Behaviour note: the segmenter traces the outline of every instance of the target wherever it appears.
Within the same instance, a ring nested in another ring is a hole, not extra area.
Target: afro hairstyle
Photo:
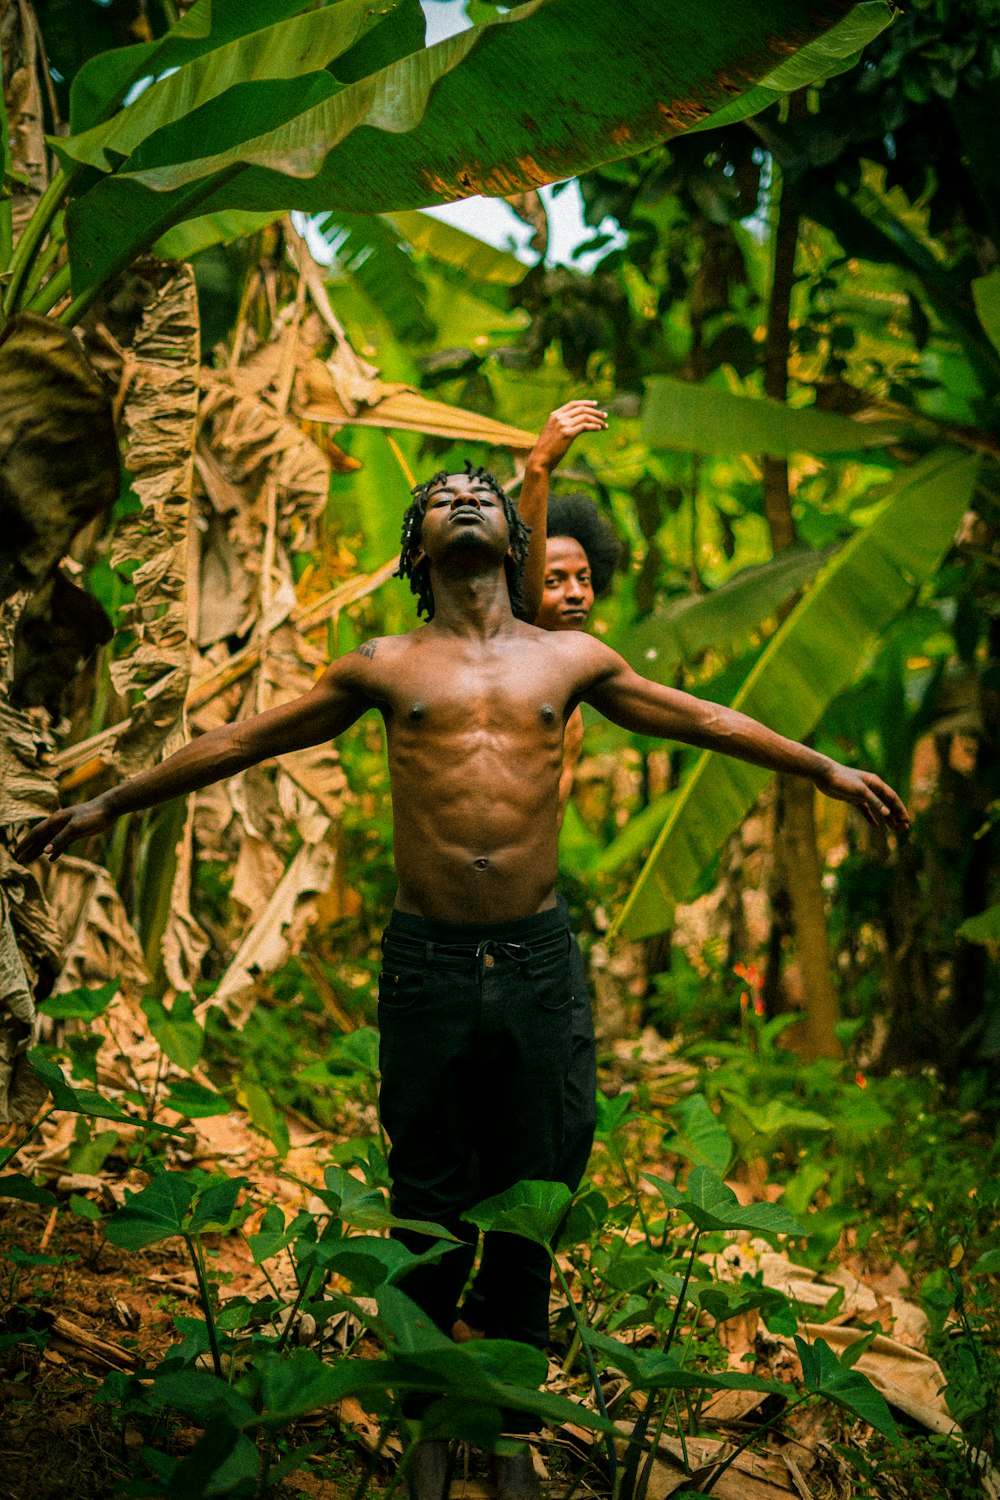
[[[602,516],[595,503],[584,493],[576,492],[551,498],[548,505],[547,537],[567,536],[577,541],[587,555],[595,596],[602,596],[609,588],[622,552],[622,545],[611,523]]]

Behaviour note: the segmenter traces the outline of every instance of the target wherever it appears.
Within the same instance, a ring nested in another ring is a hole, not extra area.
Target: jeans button
[[[488,968],[492,968],[495,964],[495,958],[493,954],[487,953],[485,957],[485,966]]]

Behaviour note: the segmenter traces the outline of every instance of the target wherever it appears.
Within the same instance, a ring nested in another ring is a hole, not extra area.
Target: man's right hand
[[[73,842],[105,831],[113,825],[115,818],[104,799],[100,796],[74,807],[60,810],[34,826],[20,841],[14,851],[15,857],[24,864],[29,864],[46,852],[52,862]]]

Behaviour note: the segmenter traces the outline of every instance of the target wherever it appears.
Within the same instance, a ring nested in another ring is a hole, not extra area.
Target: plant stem
[[[51,1106],[28,1130],[22,1139],[14,1147],[4,1147],[0,1153],[0,1166],[6,1167],[14,1158],[24,1146],[28,1144],[40,1128],[55,1111],[55,1106]]]
[[[610,1420],[603,1390],[600,1384],[592,1351],[587,1340],[584,1324],[563,1272],[559,1265],[554,1251],[550,1249],[549,1254],[559,1282],[571,1311],[580,1338],[599,1411],[601,1415],[606,1421]],[[612,1434],[606,1434],[605,1445],[608,1458],[609,1471],[613,1486],[617,1483],[618,1463]]]
[[[63,218],[60,211],[53,223],[49,239],[46,245],[36,257],[33,265],[24,283],[23,292],[23,300],[28,305],[36,294],[45,276],[50,270],[65,246],[63,231]]]
[[[625,1180],[626,1185],[630,1195],[633,1199],[641,1222],[648,1248],[654,1249],[649,1228],[639,1195],[639,1190],[632,1178],[625,1161],[623,1154],[610,1137],[608,1144]]]
[[[647,1493],[653,1465],[666,1422],[667,1415],[672,1403],[665,1400],[661,1408],[658,1422],[642,1471],[639,1476],[634,1500],[644,1500]],[[676,1404],[675,1396],[672,1404]]]
[[[369,1456],[369,1460],[353,1494],[352,1500],[362,1500],[365,1493],[373,1477],[377,1464],[390,1433],[397,1420],[397,1413],[398,1403],[395,1403],[391,1412],[381,1424],[376,1445],[374,1449]]]
[[[26,310],[43,315],[47,314],[71,289],[71,271],[68,263],[58,269],[45,285],[33,297]],[[59,322],[66,323],[65,317],[60,317]]]
[[[223,1370],[213,1309],[211,1305],[210,1292],[202,1254],[200,1235],[193,1236],[185,1234],[184,1239],[194,1267],[207,1328],[214,1370],[218,1378],[224,1379]]]
[[[68,174],[61,169],[53,177],[22,232],[14,251],[10,265],[10,279],[3,303],[3,314],[8,317],[18,310],[20,291],[50,224],[71,185],[75,172]]]
[[[305,1297],[312,1279],[312,1270],[310,1269],[301,1283],[294,1301],[289,1311],[285,1327],[279,1339],[278,1348],[279,1352],[283,1352],[294,1323],[296,1315]]]
[[[648,1428],[653,1415],[654,1403],[651,1394],[647,1391],[645,1408],[634,1426],[628,1442],[619,1496],[619,1500],[631,1500],[634,1494],[640,1459]]]
[[[668,1352],[670,1348],[674,1338],[686,1297],[687,1290],[692,1272],[694,1260],[702,1231],[696,1227],[695,1235],[682,1284],[678,1297],[672,1322],[664,1344],[664,1352]]]

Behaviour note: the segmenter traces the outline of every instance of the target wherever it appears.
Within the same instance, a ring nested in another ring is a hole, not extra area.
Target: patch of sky
[[[131,104],[143,94],[153,82],[157,82],[167,78],[178,71],[178,66],[165,69],[160,75],[147,75],[139,79],[130,87],[123,100],[123,107]]]

